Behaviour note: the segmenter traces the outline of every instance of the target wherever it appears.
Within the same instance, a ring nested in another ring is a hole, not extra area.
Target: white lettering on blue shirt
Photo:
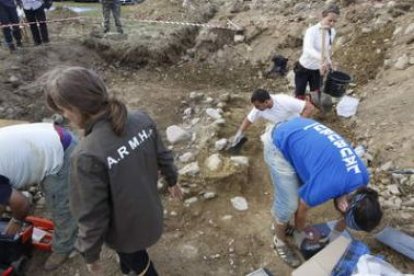
[[[119,147],[116,151],[118,155],[117,157],[109,156],[107,158],[107,162],[109,170],[110,169],[126,158],[126,156],[130,155],[130,151],[131,151],[138,150],[143,143],[149,139],[150,139],[153,134],[153,129],[149,128],[149,129],[145,130],[147,129],[142,130],[130,139],[128,140],[126,145],[123,145]],[[129,148],[130,150],[129,152],[128,150]]]
[[[357,158],[353,151],[348,145],[345,140],[331,129],[321,124],[318,123],[314,123],[303,128],[307,130],[312,128],[318,132],[326,137],[336,148],[340,149],[340,154],[348,172],[352,171],[356,174],[361,173],[361,171],[358,165]]]

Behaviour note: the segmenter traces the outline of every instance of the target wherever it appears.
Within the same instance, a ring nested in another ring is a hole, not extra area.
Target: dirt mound
[[[103,62],[99,58],[95,53],[86,48],[72,43],[70,52],[64,47],[51,45],[38,47],[30,47],[24,48],[11,56],[6,50],[0,50],[0,58],[2,61],[0,67],[0,97],[0,117],[10,119],[20,119],[32,121],[38,121],[51,113],[45,107],[43,94],[40,90],[40,83],[33,83],[40,75],[58,65],[76,65],[88,67],[100,67]]]

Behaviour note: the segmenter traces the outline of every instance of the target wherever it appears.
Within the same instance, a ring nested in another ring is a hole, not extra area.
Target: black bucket
[[[343,72],[337,71],[332,71],[328,73],[325,84],[324,89],[324,93],[325,93],[332,96],[333,97],[341,97],[345,94],[347,86],[351,81],[352,79],[349,75]]]

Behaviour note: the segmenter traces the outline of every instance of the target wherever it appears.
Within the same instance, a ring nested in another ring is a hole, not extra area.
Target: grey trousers
[[[110,14],[112,10],[112,12],[117,30],[119,33],[123,33],[122,24],[121,25],[120,14],[120,4],[119,0],[102,0],[102,4],[104,21],[104,32],[108,32],[110,29]]]
[[[78,228],[77,227],[77,222],[71,214],[69,207],[69,183],[70,161],[70,156],[77,143],[77,139],[72,135],[72,141],[68,148],[64,151],[64,161],[62,167],[58,173],[47,176],[41,184],[41,187],[45,195],[45,199],[48,210],[51,212],[52,217],[55,227],[53,234],[52,248],[54,252],[62,254],[68,254],[74,249],[74,245],[77,235]]]

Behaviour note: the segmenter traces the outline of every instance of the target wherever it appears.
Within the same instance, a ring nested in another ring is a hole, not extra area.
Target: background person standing
[[[330,3],[322,13],[322,20],[318,23],[307,29],[304,37],[302,54],[294,69],[295,75],[295,96],[300,99],[307,99],[312,101],[316,104],[319,102],[321,85],[322,85],[323,78],[329,70],[333,68],[331,59],[332,47],[336,33],[334,26],[340,14],[338,6]],[[308,83],[310,87],[310,97],[304,97]]]
[[[123,34],[123,30],[122,25],[120,18],[121,16],[121,12],[120,1],[118,0],[102,0],[103,16],[104,20],[103,24],[104,28],[103,32],[106,33],[110,31],[110,13],[112,12],[117,30],[118,33]]]
[[[0,0],[0,21],[1,25],[19,24],[19,18],[17,13],[16,6],[14,0]],[[16,46],[20,47],[22,46],[22,37],[19,25],[15,25],[11,27],[7,26],[1,26],[7,46],[11,52],[16,50]],[[13,36],[15,41],[16,45],[15,45],[13,41]]]
[[[46,0],[45,3],[41,0],[19,0],[18,5],[23,8],[27,21],[30,25],[30,29],[32,34],[33,40],[35,45],[39,45],[43,43],[49,43],[48,29],[47,29],[45,9],[51,2]]]

